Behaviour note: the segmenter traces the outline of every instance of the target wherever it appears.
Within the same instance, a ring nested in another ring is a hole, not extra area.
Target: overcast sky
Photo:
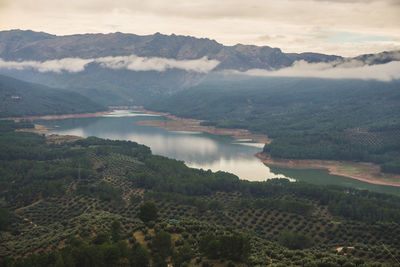
[[[142,35],[156,33],[187,35],[210,38],[226,45],[245,44],[266,45],[280,48],[285,52],[318,52],[346,56],[400,49],[400,0],[205,0],[199,1],[183,0],[20,0],[0,0],[0,30],[19,29],[28,29],[62,35],[80,33],[108,33],[117,31]]]

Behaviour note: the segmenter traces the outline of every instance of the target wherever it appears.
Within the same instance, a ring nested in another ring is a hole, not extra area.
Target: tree
[[[221,253],[222,257],[236,261],[244,261],[247,259],[248,255],[250,252],[250,244],[248,238],[247,238],[243,235],[239,233],[236,233],[232,235],[223,235],[220,239],[220,245]]]
[[[205,255],[211,259],[223,258],[232,260],[237,261],[246,261],[250,250],[250,244],[248,238],[239,233],[236,233],[232,235],[228,235],[216,236],[214,234],[208,233],[201,239],[200,244],[200,249]]]
[[[109,239],[109,234],[104,232],[102,232],[100,233],[92,239],[92,243],[97,245],[106,244],[104,243],[109,243],[110,237]]]
[[[152,250],[154,254],[154,259],[159,258],[163,261],[169,256],[172,255],[173,250],[170,233],[169,235],[166,231],[161,231],[157,233],[156,233],[153,239],[152,246]]]
[[[130,265],[133,267],[144,267],[149,266],[150,257],[149,253],[146,248],[139,244],[140,243],[135,243],[130,252],[129,257]]]
[[[0,208],[0,231],[1,231],[7,230],[8,227],[11,219],[11,216],[8,210],[4,208]]]
[[[149,201],[147,201],[140,205],[139,210],[139,215],[138,215],[141,220],[146,223],[147,222],[157,219],[158,215],[158,211],[156,206],[153,202]]]
[[[189,263],[192,258],[193,258],[194,254],[193,249],[185,242],[183,246],[178,249],[178,252],[174,252],[172,259],[173,261],[173,266],[178,266],[176,267],[184,266],[184,263]]]
[[[310,247],[312,244],[312,239],[307,235],[305,235],[288,231],[285,231],[281,234],[280,239],[280,243],[290,249],[302,249]]]
[[[130,203],[133,207],[134,206],[138,204],[142,201],[142,197],[139,195],[131,194],[130,199]]]
[[[212,259],[215,259],[219,257],[220,243],[216,236],[215,235],[211,233],[207,233],[206,235],[201,238],[200,243],[200,250],[208,257]]]
[[[111,225],[111,237],[113,242],[117,242],[121,239],[121,235],[122,229],[121,224],[118,220],[114,220]]]

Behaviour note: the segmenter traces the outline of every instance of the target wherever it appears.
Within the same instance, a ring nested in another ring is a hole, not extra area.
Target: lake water
[[[296,168],[292,168],[277,166],[270,166],[270,171],[275,173],[294,178],[299,181],[303,181],[309,183],[321,185],[337,185],[345,187],[351,187],[359,189],[391,194],[400,195],[400,187],[379,185],[363,182],[358,180],[336,175],[330,175],[326,169],[312,169]]]
[[[188,166],[202,169],[216,171],[221,170],[236,174],[239,178],[254,181],[262,181],[272,178],[288,178],[318,184],[332,184],[400,195],[400,187],[374,185],[345,177],[328,174],[326,170],[314,169],[297,169],[278,167],[268,167],[257,159],[254,154],[261,151],[264,144],[240,142],[226,136],[220,136],[203,133],[199,133],[179,131],[170,131],[151,126],[141,126],[134,124],[135,121],[154,120],[166,120],[164,117],[145,114],[140,112],[127,110],[117,110],[110,114],[101,117],[40,121],[38,122],[49,127],[51,132],[63,135],[74,135],[83,137],[94,136],[110,139],[134,141],[150,147],[153,153],[184,161]]]
[[[257,159],[254,154],[261,151],[264,144],[251,143],[245,142],[239,142],[227,136],[220,136],[203,133],[176,131],[170,131],[151,126],[141,126],[134,124],[135,121],[154,120],[165,120],[166,118],[159,116],[150,115],[135,111],[123,110],[117,110],[111,114],[100,117],[39,121],[39,123],[47,126],[52,133],[64,135],[72,135],[84,137],[95,136],[108,139],[119,140],[130,140],[150,147],[153,153],[184,161],[188,166],[208,170],[216,171],[220,170],[230,172],[236,174],[239,178],[254,181],[262,181],[274,177],[284,178],[284,175],[277,175],[271,172],[270,169]]]

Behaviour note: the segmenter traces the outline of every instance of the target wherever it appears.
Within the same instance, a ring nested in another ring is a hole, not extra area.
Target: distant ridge
[[[81,113],[94,112],[106,110],[106,108],[75,92],[73,92],[51,88],[41,85],[29,83],[25,82],[5,76],[0,75],[0,117],[16,117],[27,116],[50,115]]]
[[[40,32],[16,30],[0,32],[0,58],[7,60],[36,60],[40,61],[70,57],[88,58],[110,56],[125,56],[133,54],[145,57],[158,57],[178,59],[194,59],[205,57],[218,60],[221,62],[217,69],[232,69],[245,70],[253,68],[274,69],[290,66],[295,60],[304,60],[308,62],[327,62],[342,58],[338,56],[313,53],[283,53],[280,49],[267,46],[243,45],[225,46],[213,40],[205,38],[197,38],[189,36],[155,34],[142,36],[117,32],[106,34],[82,34],[58,36]]]
[[[59,36],[40,32],[17,30],[0,31],[0,59],[7,65],[7,61],[20,62],[38,61],[33,63],[59,59],[71,58],[75,60],[90,59],[82,68],[75,72],[38,70],[34,68],[0,68],[0,74],[10,76],[24,81],[42,84],[47,86],[75,91],[103,105],[142,105],[151,102],[156,98],[175,93],[198,85],[208,76],[226,70],[232,70],[241,72],[253,69],[276,70],[292,66],[295,61],[304,61],[310,63],[318,63],[325,62],[338,63],[355,60],[361,64],[380,64],[400,59],[400,51],[393,51],[370,55],[363,55],[356,58],[345,58],[338,56],[308,52],[302,53],[284,53],[280,49],[267,46],[243,45],[225,46],[213,40],[188,36],[155,34],[142,36],[117,32],[106,34],[82,34]],[[101,64],[92,62],[97,58],[124,56],[133,56],[141,57],[135,64],[141,66],[140,60],[149,59],[155,60],[154,69],[134,70],[123,68],[104,68]],[[203,71],[192,71],[183,67],[172,67],[161,70],[157,69],[157,62],[160,58],[165,61],[171,60],[177,64],[186,64],[184,60],[199,60],[196,66],[202,66],[209,61],[217,62],[216,66]]]

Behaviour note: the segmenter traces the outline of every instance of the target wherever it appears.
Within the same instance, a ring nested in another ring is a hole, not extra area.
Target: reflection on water
[[[160,115],[150,114],[145,114],[139,111],[131,110],[115,110],[110,113],[103,115],[103,117],[134,117],[141,116],[141,117],[145,116],[156,117],[160,117]]]
[[[256,178],[260,176],[260,170],[264,176],[270,178],[287,178],[281,174],[275,174],[270,171],[268,167],[264,166],[260,166],[260,161],[249,158],[232,158],[228,159],[221,156],[220,158],[210,163],[197,164],[196,162],[186,162],[188,166],[196,168],[210,169],[214,171],[225,170],[235,174],[243,179],[254,181],[259,179]]]
[[[154,120],[166,119],[159,116],[150,116],[137,112],[122,110],[103,117],[40,121],[41,124],[48,126],[53,133],[86,137],[91,136],[117,140],[131,140],[149,146],[153,153],[185,161],[188,166],[197,168],[210,169],[214,171],[220,170],[234,173],[242,179],[254,181],[260,181],[277,177],[292,177],[298,180],[318,184],[333,184],[400,195],[400,188],[396,187],[373,185],[352,179],[328,174],[326,171],[311,169],[295,169],[279,167],[271,167],[271,170],[252,155],[262,150],[263,144],[257,144],[246,142],[249,140],[233,140],[227,137],[201,133],[178,131],[170,131],[150,126],[143,126],[135,125],[133,121]]]
[[[134,121],[153,120],[165,119],[162,117],[150,116],[137,112],[122,110],[124,111],[116,111],[111,114],[102,117],[90,118],[69,119],[48,121],[39,122],[49,127],[53,133],[65,135],[75,135],[84,137],[93,136],[110,139],[119,140],[128,140],[137,142],[149,146],[153,153],[185,161],[188,166],[197,168],[210,169],[214,171],[222,170],[236,174],[241,178],[253,181],[260,181],[276,177],[285,177],[282,175],[276,175],[266,166],[257,159],[253,155],[262,149],[263,144],[257,144],[245,142],[241,143],[227,137],[210,135],[210,134],[176,131],[170,131],[150,126],[140,126],[133,123]]]

